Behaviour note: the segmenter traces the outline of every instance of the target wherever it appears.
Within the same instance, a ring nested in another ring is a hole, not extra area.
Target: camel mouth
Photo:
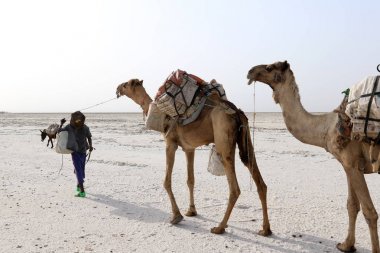
[[[261,75],[259,71],[257,71],[257,67],[253,67],[255,68],[251,68],[248,73],[247,76],[248,81],[248,85],[253,84],[251,83],[258,81],[262,81],[259,79],[261,79],[260,77]]]
[[[249,78],[248,85],[252,84],[252,83],[256,84],[256,82],[262,83],[268,85],[272,90],[273,92],[274,90],[274,89],[271,84],[265,82],[261,80],[259,80],[256,78]]]
[[[274,91],[274,89],[271,84],[264,81],[263,78],[260,77],[262,76],[259,71],[255,73],[253,69],[251,69],[248,74],[247,77],[248,81],[248,85],[252,84],[253,83],[259,82],[263,83],[267,85]]]
[[[250,85],[254,82],[256,81],[252,79],[249,79],[248,81],[248,85]]]
[[[117,87],[116,92],[117,99],[118,98],[122,96],[121,91],[122,84],[121,84]]]
[[[257,81],[256,76],[250,73],[248,73],[247,77],[248,81],[248,85],[251,85],[252,83]]]

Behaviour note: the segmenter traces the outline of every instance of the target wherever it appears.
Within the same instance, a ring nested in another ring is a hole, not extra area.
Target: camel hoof
[[[197,215],[197,211],[195,210],[193,210],[189,209],[186,213],[185,215],[189,217],[192,217]]]
[[[349,247],[345,247],[344,244],[338,243],[336,247],[337,247],[337,249],[343,252],[352,253],[352,252],[356,252],[356,248],[353,246]]]
[[[260,230],[258,234],[262,236],[266,236],[264,237],[272,235],[272,231],[269,229],[265,230]]]
[[[174,225],[177,224],[183,220],[183,216],[181,215],[179,215],[173,218],[171,218],[173,219],[169,222]]]
[[[225,228],[219,227],[215,227],[211,229],[211,233],[218,234],[223,234],[225,232]]]

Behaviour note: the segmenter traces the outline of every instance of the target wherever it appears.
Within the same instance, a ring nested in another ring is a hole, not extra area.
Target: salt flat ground
[[[62,156],[57,154],[40,141],[39,130],[59,121],[63,117],[69,118],[69,114],[0,114],[0,232],[0,252],[7,252],[283,252],[287,253],[310,252],[337,252],[335,244],[344,240],[348,226],[346,206],[347,190],[345,173],[338,162],[323,149],[303,144],[290,135],[284,125],[281,114],[275,113],[259,113],[256,118],[254,134],[254,145],[259,168],[268,187],[269,212],[273,236],[263,237],[258,235],[262,222],[262,212],[258,195],[246,169],[237,157],[236,170],[241,190],[241,194],[232,213],[226,233],[222,235],[211,234],[209,230],[221,221],[226,208],[228,189],[226,178],[214,176],[207,172],[209,146],[201,147],[196,151],[195,164],[195,198],[198,216],[185,218],[179,225],[170,225],[171,208],[168,196],[162,185],[165,172],[165,145],[160,134],[144,129],[142,114],[87,114],[87,123],[92,131],[95,150],[86,168],[87,176],[85,184],[88,196],[84,199],[74,197],[76,183],[70,156],[64,155],[61,173]],[[182,213],[188,208],[188,191],[186,183],[185,157],[183,152],[178,149],[173,175],[173,190]],[[368,228],[361,212],[357,224],[357,252],[370,252],[371,248]],[[375,206],[379,211],[380,199],[377,192],[380,188],[380,176],[376,174],[366,176]]]

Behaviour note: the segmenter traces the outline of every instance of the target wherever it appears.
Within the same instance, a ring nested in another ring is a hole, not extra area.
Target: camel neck
[[[336,114],[332,113],[317,115],[312,114],[306,111],[302,105],[298,91],[298,87],[294,80],[293,82],[286,86],[289,88],[283,90],[278,96],[279,102],[282,109],[284,120],[288,130],[293,136],[302,142],[308,144],[325,148],[327,149],[327,142],[326,138],[329,130],[329,124],[326,124],[334,117],[336,117]]]
[[[143,111],[144,115],[147,115],[149,108],[149,106],[152,101],[152,100],[148,94],[146,93],[138,97],[135,101],[138,105],[139,104]]]

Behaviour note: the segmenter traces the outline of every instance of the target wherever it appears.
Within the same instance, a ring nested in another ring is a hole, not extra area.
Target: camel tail
[[[239,150],[239,154],[240,158],[244,165],[251,169],[255,161],[254,152],[250,134],[248,119],[242,110],[238,109],[234,104],[228,101],[224,101],[222,102],[226,104],[236,112],[235,117],[237,124],[237,137],[237,142]]]
[[[252,165],[252,164],[254,157],[253,147],[251,139],[249,126],[248,119],[244,113],[240,109],[237,114],[238,114],[239,127],[238,132],[237,138],[237,142],[239,150],[239,154],[240,158],[244,165],[251,169]]]

